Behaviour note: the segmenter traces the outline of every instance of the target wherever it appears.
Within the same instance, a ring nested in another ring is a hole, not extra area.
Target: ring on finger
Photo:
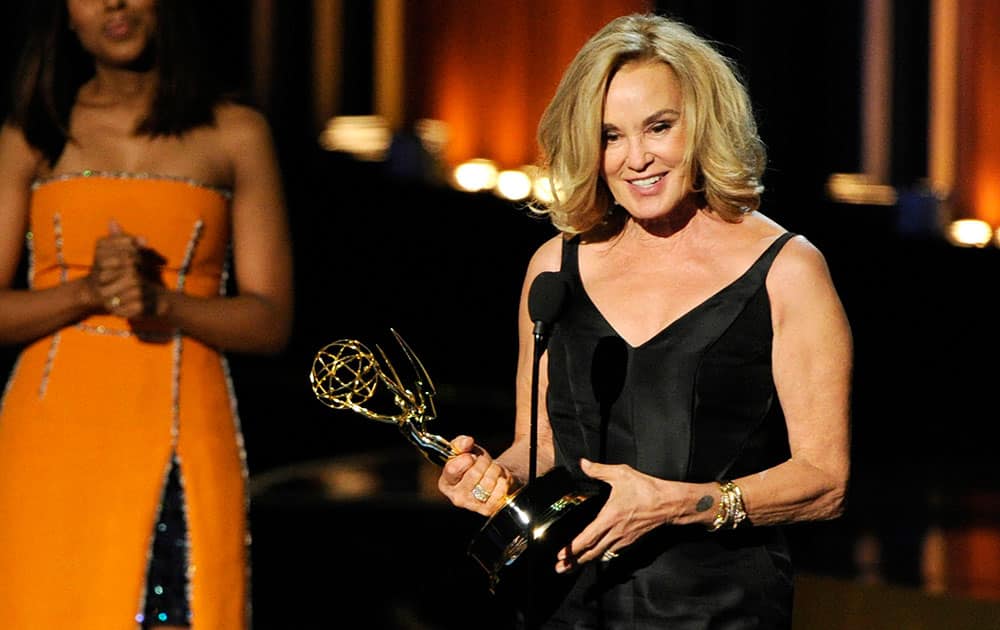
[[[609,562],[619,557],[619,554],[615,552],[608,548],[602,555],[600,559],[603,562]]]
[[[119,307],[121,303],[121,299],[117,294],[110,299],[109,304],[110,308],[113,309]]]
[[[482,486],[477,483],[474,487],[471,492],[472,496],[478,501],[484,503],[490,498],[491,492],[485,490]]]

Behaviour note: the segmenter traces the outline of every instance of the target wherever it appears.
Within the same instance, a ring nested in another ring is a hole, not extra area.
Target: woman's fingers
[[[505,494],[509,473],[504,467],[494,461],[491,461],[473,487],[471,491],[475,499],[483,503],[488,502],[490,498],[498,494],[502,496]],[[501,482],[505,482],[503,488],[499,487]]]
[[[442,468],[438,484],[440,490],[454,505],[486,515],[491,514],[505,502],[510,486],[510,474],[503,466],[494,461],[486,451],[474,443],[473,439],[467,436],[460,436],[451,441],[452,446],[458,454],[449,459]]]

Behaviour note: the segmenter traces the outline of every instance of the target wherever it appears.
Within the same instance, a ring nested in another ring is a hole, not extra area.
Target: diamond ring
[[[491,497],[491,493],[487,491],[478,484],[476,484],[472,490],[471,494],[477,501],[485,503]]]

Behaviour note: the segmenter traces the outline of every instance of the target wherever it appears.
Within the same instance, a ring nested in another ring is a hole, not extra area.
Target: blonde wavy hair
[[[687,138],[683,166],[689,169],[695,192],[702,195],[708,206],[729,221],[738,221],[743,214],[758,209],[763,188],[761,178],[766,162],[766,151],[758,133],[748,93],[734,62],[684,24],[657,14],[633,14],[616,18],[591,37],[568,66],[538,125],[537,138],[541,154],[541,168],[547,172],[553,189],[552,202],[531,204],[532,211],[547,216],[556,228],[570,234],[587,232],[599,225],[612,210],[615,202],[601,175],[603,154],[603,106],[608,84],[616,71],[629,62],[661,61],[674,71],[682,87],[682,116]]]

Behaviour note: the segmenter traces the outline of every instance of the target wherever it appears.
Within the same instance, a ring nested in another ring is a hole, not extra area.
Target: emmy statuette
[[[507,496],[503,506],[490,516],[468,546],[468,553],[488,574],[490,591],[495,594],[529,588],[547,575],[554,576],[555,552],[572,539],[597,514],[608,493],[602,484],[573,478],[565,467],[555,467]],[[417,355],[396,331],[391,330],[415,376],[411,386],[406,386],[386,353],[376,345],[378,356],[358,340],[344,339],[327,344],[315,356],[310,374],[312,389],[319,401],[334,409],[349,410],[373,420],[396,425],[406,438],[432,463],[441,466],[456,454],[448,440],[427,431],[427,424],[436,417],[434,403],[435,389],[430,377]],[[373,408],[380,384],[391,394],[392,404],[380,410]]]

